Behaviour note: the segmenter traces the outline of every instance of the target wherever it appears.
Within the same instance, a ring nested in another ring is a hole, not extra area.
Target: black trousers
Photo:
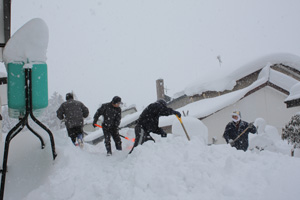
[[[143,128],[143,126],[139,124],[138,123],[135,127],[135,142],[133,147],[129,153],[130,154],[136,146],[141,145],[145,142],[150,140],[154,142],[156,141],[150,136],[150,132],[152,132],[156,134],[161,135],[161,137],[167,137],[167,135],[161,128],[157,127],[158,128],[154,131],[151,131],[147,129]]]
[[[67,128],[68,135],[71,139],[74,144],[75,144],[76,140],[76,139],[78,135],[83,133],[83,128],[80,126],[75,126],[77,127]]]
[[[106,141],[104,141],[107,152],[109,153],[113,152],[111,150],[111,137],[112,137],[115,143],[116,149],[118,150],[122,150],[122,143],[119,133],[117,129],[111,129],[103,127],[104,139]]]

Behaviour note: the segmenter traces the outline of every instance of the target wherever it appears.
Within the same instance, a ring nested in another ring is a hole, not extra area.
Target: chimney
[[[162,79],[158,79],[157,81],[156,79],[156,84],[157,96],[157,100],[159,99],[163,99],[165,98],[164,89],[164,80]]]

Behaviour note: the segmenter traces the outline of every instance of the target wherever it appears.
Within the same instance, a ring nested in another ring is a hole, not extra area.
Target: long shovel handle
[[[119,133],[120,137],[121,137],[127,140],[129,140],[133,142],[135,142],[135,138],[131,139],[129,139],[129,138],[124,136],[120,134]],[[102,128],[102,126],[97,124],[93,124],[96,126],[100,128]]]
[[[249,125],[243,132],[234,139],[232,143],[236,142],[250,127]]]
[[[135,142],[135,138],[133,138],[131,139],[120,134],[119,135],[119,136],[125,139],[130,141]]]
[[[176,114],[176,116],[180,122],[185,133],[188,140],[189,142],[190,140],[190,138],[186,130],[181,118],[179,118]]]
[[[102,126],[97,124],[93,124],[96,126],[100,128],[102,128]]]

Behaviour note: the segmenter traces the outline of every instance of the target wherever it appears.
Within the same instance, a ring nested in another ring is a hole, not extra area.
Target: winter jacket
[[[119,107],[114,107],[110,101],[109,103],[103,104],[96,112],[94,116],[94,124],[97,123],[98,118],[103,114],[104,120],[102,124],[103,129],[105,129],[116,130],[119,126],[121,119],[121,108]]]
[[[71,128],[80,126],[83,127],[83,118],[84,118],[88,117],[89,113],[89,111],[87,107],[81,102],[76,100],[70,99],[62,104],[61,104],[61,105],[57,111],[57,117],[61,120],[65,119],[65,124],[67,128]]]
[[[172,108],[168,108],[168,107],[158,102],[156,102],[147,106],[144,110],[140,116],[138,120],[138,124],[141,125],[146,132],[154,132],[154,133],[158,130],[159,118],[161,116],[168,116],[174,114],[174,110]]]
[[[249,145],[248,138],[249,133],[256,133],[256,131],[257,131],[255,126],[250,126],[248,129],[249,124],[246,122],[241,120],[238,124],[234,123],[233,121],[227,124],[223,136],[227,143],[228,143],[230,139],[233,140],[234,140],[246,129],[247,129],[245,133],[235,142],[234,142],[233,146],[237,149],[246,151]]]

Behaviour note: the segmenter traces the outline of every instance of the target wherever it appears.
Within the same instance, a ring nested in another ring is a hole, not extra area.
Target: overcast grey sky
[[[102,0],[75,1],[71,0],[13,0],[12,5],[12,33],[32,18],[40,17],[48,24],[50,37],[48,51],[49,96],[55,91],[63,95],[73,89],[79,99],[89,107],[92,116],[100,103],[109,102],[114,95],[119,95],[127,105],[136,104],[139,109],[156,100],[156,93],[155,80],[163,77],[170,96],[182,90],[190,83],[198,79],[231,70],[265,55],[281,52],[300,55],[300,23],[299,0],[163,0],[116,0],[112,1]],[[221,67],[217,58],[219,54],[222,61]]]

